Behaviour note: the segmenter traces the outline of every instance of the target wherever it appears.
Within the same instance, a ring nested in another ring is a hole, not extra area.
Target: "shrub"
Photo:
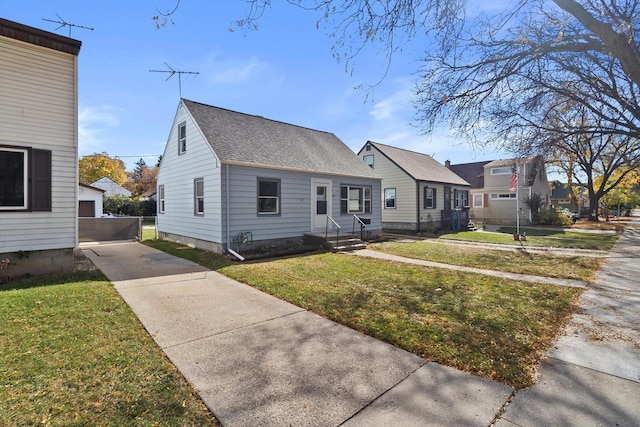
[[[545,225],[557,225],[567,227],[569,227],[574,223],[570,216],[562,213],[559,213],[553,210],[544,210],[538,213],[538,224]]]

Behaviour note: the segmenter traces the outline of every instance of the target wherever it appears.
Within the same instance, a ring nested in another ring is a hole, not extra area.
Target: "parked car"
[[[566,215],[571,218],[574,223],[579,219],[580,219],[580,214],[577,212],[572,212],[567,208],[563,208],[556,211],[560,214]]]

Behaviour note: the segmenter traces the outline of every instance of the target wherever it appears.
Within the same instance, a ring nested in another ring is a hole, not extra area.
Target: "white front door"
[[[325,230],[327,223],[327,217],[331,212],[331,181],[312,180],[311,192],[312,190],[311,198],[312,204],[311,208],[312,220],[311,228],[315,231]]]

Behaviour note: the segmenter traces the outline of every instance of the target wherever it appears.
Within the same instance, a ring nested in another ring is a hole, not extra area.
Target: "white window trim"
[[[194,216],[204,216],[204,178],[195,178],[194,181]],[[198,196],[198,183],[202,183],[202,194]],[[202,202],[202,210],[199,210],[200,203],[198,203],[201,198]]]
[[[511,200],[516,198],[516,196],[515,192],[513,193],[507,193],[504,192],[500,193],[492,193],[490,194],[490,198],[491,200],[502,201]]]
[[[345,184],[340,186],[341,215],[362,214],[370,214],[373,208],[371,198],[372,193],[372,189],[370,186],[354,185],[349,185]],[[351,200],[349,196],[352,189],[361,189],[362,199],[362,210],[360,211],[351,210],[349,201]],[[346,200],[347,204],[347,208],[346,212],[342,211],[342,202]],[[347,198],[345,199],[342,196],[342,189],[347,187]],[[369,211],[367,211],[367,200],[369,203]],[[367,199],[367,189],[369,193],[369,197]]]
[[[384,191],[384,208],[387,209],[396,209],[397,207],[397,192],[395,187],[393,188],[385,188]],[[392,197],[393,203],[393,207],[388,207],[387,204],[387,200],[392,198],[387,198],[387,191],[391,191],[392,189],[393,193],[393,199]]]
[[[257,214],[260,216],[277,216],[281,214],[281,180],[277,178],[257,178]],[[277,183],[277,196],[260,196],[260,182],[273,182]],[[260,199],[276,199],[276,208],[275,212],[266,212],[260,211]]]
[[[508,175],[512,174],[513,170],[513,168],[509,166],[507,167],[501,167],[491,168],[491,175]]]
[[[473,194],[473,207],[476,208],[483,208],[484,206],[484,194],[482,193],[478,193],[480,194]],[[477,198],[481,199],[480,200],[480,203],[476,203]]]
[[[365,163],[366,164],[373,169],[374,169],[374,155],[372,154],[368,155],[363,156],[363,160]],[[370,159],[370,162],[367,161],[367,159]]]
[[[158,213],[160,214],[164,214],[165,212],[165,186],[163,185],[159,185],[158,190]]]
[[[0,206],[0,210],[24,210],[28,209],[28,205],[29,201],[28,197],[29,195],[28,188],[29,190],[29,150],[27,149],[20,148],[0,147],[0,151],[13,152],[23,153],[23,205],[19,206]]]
[[[186,147],[186,122],[183,122],[178,125],[178,154],[180,155],[185,154],[187,150]],[[184,127],[184,137],[181,136],[181,131]]]
[[[435,209],[436,203],[436,197],[437,193],[435,188],[429,187],[425,187],[424,192],[425,199],[424,202],[425,209]],[[431,192],[431,197],[426,197],[427,193],[427,192]],[[431,200],[431,204],[427,205],[427,200]]]

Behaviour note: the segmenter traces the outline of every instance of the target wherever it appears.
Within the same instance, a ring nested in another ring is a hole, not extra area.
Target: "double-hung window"
[[[276,179],[258,178],[257,187],[257,211],[258,215],[280,215],[280,180]]]
[[[467,207],[468,205],[468,191],[455,189],[454,192],[454,207],[456,208],[460,208]]]
[[[199,216],[204,216],[204,178],[195,178],[194,181],[194,215]]]
[[[363,156],[363,159],[366,164],[373,169],[374,169],[374,156],[372,155],[367,155]]]
[[[396,189],[394,188],[385,188],[384,191],[385,209],[395,209],[396,207]]]
[[[371,187],[342,185],[341,188],[341,214],[366,214],[371,213]]]
[[[178,155],[185,154],[187,149],[186,132],[186,122],[184,122],[178,125]]]
[[[158,190],[158,212],[161,214],[165,213],[165,186],[163,185],[159,185]]]
[[[0,211],[19,210],[44,211],[51,211],[51,151],[32,149],[21,147],[10,147],[0,146]]]
[[[424,208],[427,209],[431,209],[436,208],[436,189],[434,188],[425,187],[424,190]]]

